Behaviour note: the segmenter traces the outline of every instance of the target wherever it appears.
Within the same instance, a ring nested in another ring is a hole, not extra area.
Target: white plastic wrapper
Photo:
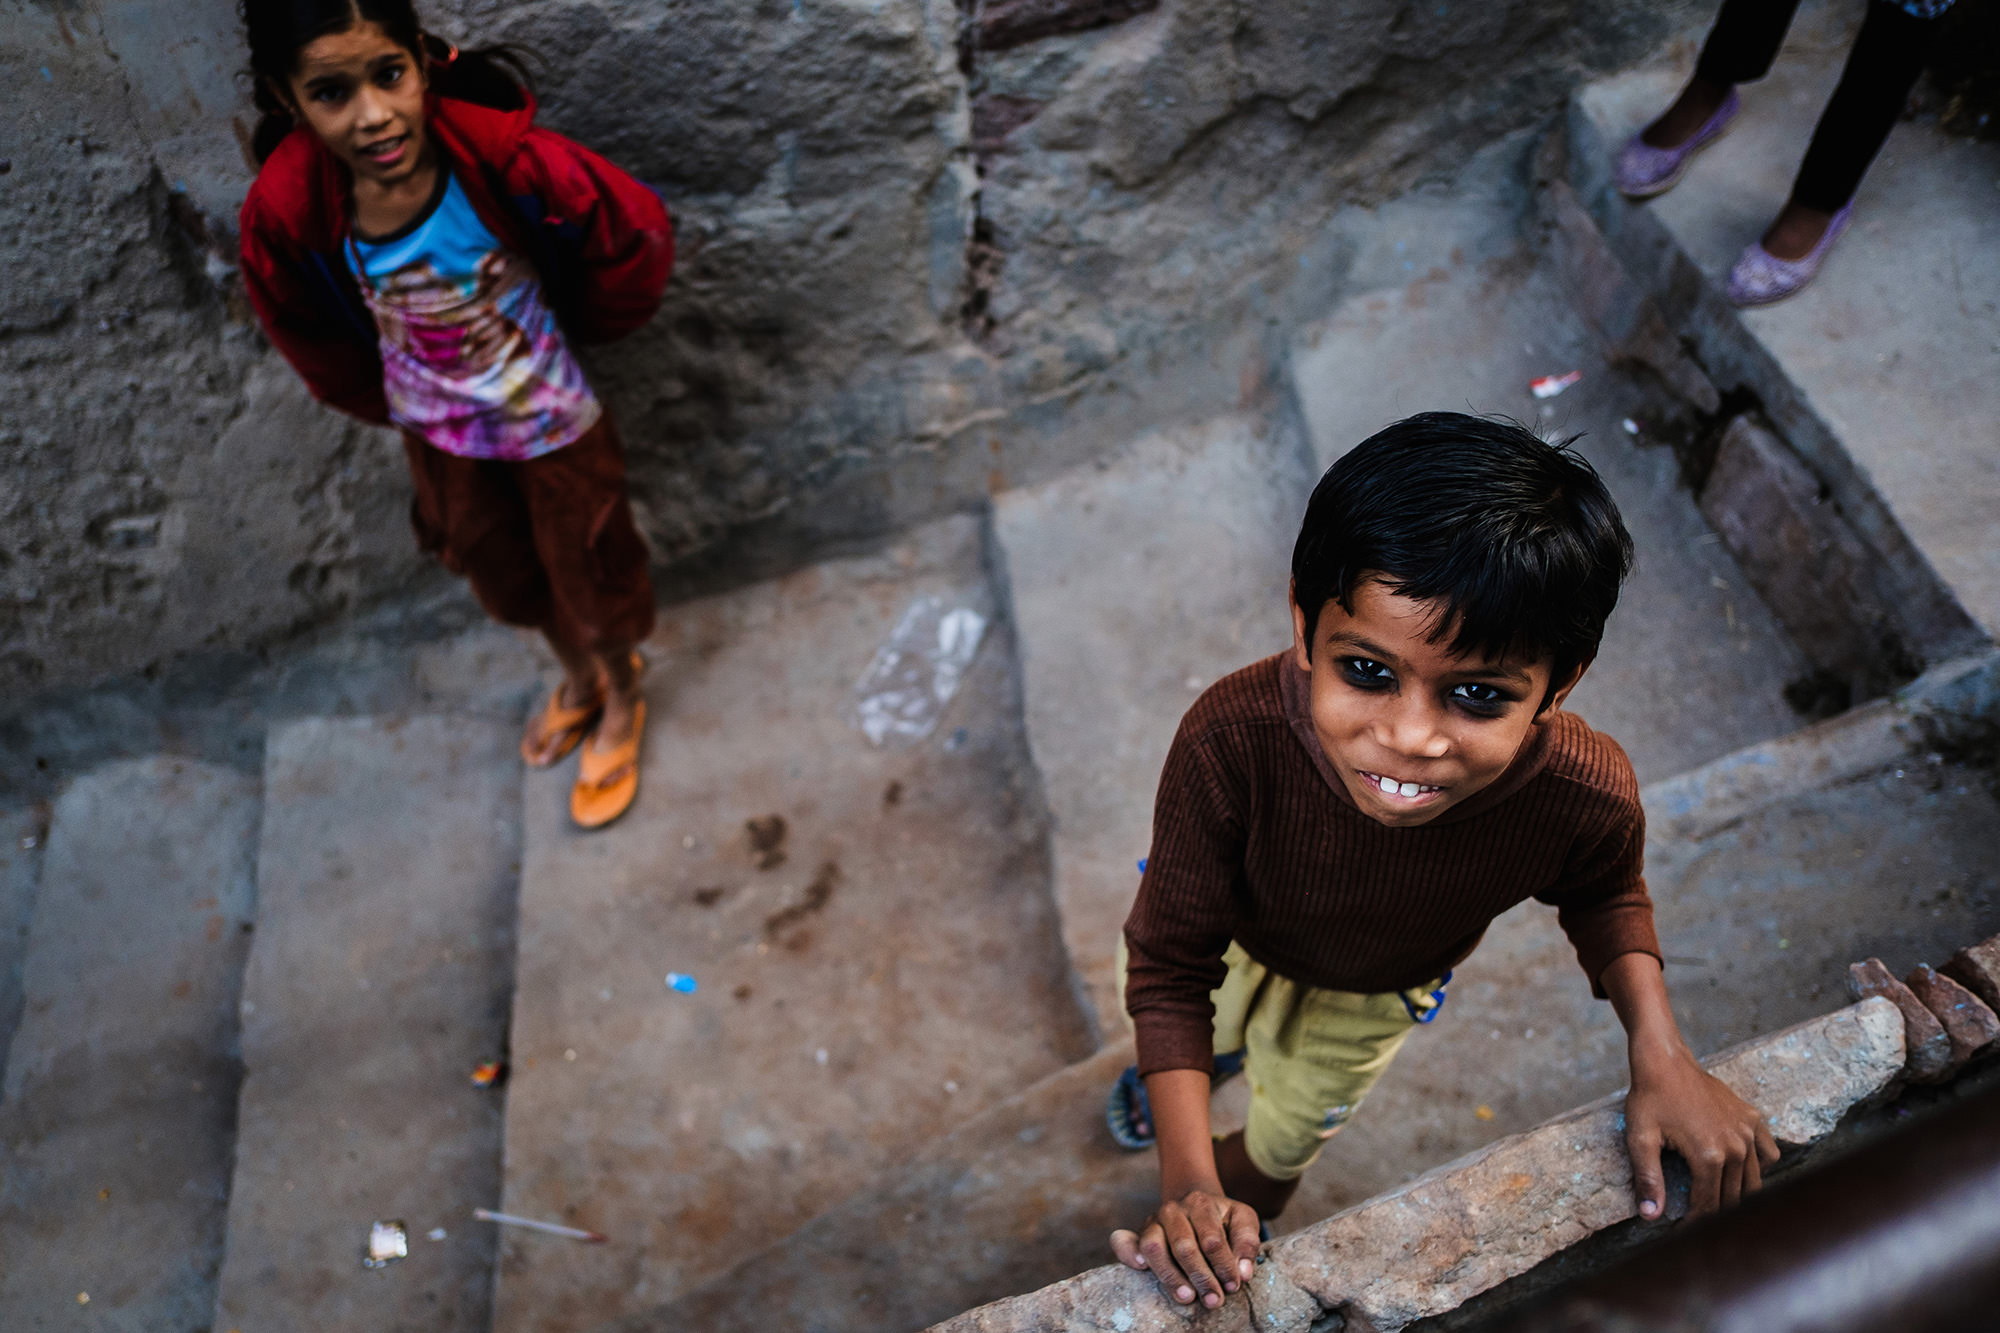
[[[924,594],[910,604],[857,683],[850,720],[877,747],[910,745],[928,736],[959,687],[965,671],[973,661],[988,623],[986,616],[968,606],[947,607],[944,598]]]
[[[372,1222],[362,1262],[365,1268],[378,1269],[408,1257],[408,1242],[405,1224],[398,1220]]]

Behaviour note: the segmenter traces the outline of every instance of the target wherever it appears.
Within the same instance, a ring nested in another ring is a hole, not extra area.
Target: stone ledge
[[[1620,1092],[1567,1113],[1525,1133],[1507,1138],[1272,1244],[1254,1282],[1215,1311],[1189,1311],[1162,1298],[1149,1276],[1116,1266],[1100,1268],[1034,1292],[971,1310],[935,1327],[935,1333],[1150,1333],[1159,1330],[1242,1328],[1246,1316],[1263,1333],[1305,1333],[1325,1311],[1340,1311],[1385,1333],[1458,1305],[1605,1227],[1634,1216]],[[1721,1052],[1703,1063],[1764,1113],[1781,1145],[1801,1146],[1824,1137],[1848,1110],[1883,1093],[1902,1074],[1904,1022],[1892,1002],[1873,998]]]
[[[1759,811],[1804,792],[1883,770],[1940,741],[1947,741],[2000,714],[2000,654],[1985,652],[1940,663],[1895,694],[1787,735],[1733,752],[1684,774],[1648,785],[1642,793],[1651,835],[1695,842],[1721,832]]]

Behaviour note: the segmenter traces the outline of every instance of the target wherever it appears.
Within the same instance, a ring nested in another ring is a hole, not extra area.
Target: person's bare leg
[[[1641,133],[1641,141],[1650,147],[1666,149],[1679,147],[1690,139],[1722,105],[1731,90],[1732,84],[1715,82],[1698,74],[1693,77],[1670,107]]]
[[[545,639],[563,667],[564,677],[556,692],[557,704],[567,708],[581,708],[591,705],[601,692],[599,665],[591,654],[548,630],[543,631]],[[533,764],[548,763],[556,752],[555,739],[544,731],[546,711],[538,705],[527,721],[521,753]]]
[[[563,667],[565,678],[560,690],[560,702],[566,707],[579,707],[588,702],[598,690],[600,678],[598,660],[586,650],[563,639],[554,630],[544,630],[544,638]]]
[[[1761,239],[1761,244],[1768,253],[1777,258],[1790,261],[1802,259],[1818,245],[1833,217],[1833,213],[1804,206],[1793,200],[1789,200]]]
[[[1227,1196],[1249,1205],[1268,1224],[1281,1214],[1298,1186],[1298,1180],[1274,1180],[1261,1173],[1246,1155],[1243,1132],[1239,1131],[1216,1142],[1216,1160],[1220,1181]]]
[[[590,744],[598,751],[610,751],[632,737],[636,715],[635,706],[641,697],[630,646],[613,646],[592,658],[596,670],[600,671],[606,687],[604,709]]]

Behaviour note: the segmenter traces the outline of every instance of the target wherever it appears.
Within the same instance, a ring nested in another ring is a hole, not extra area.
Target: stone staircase
[[[928,596],[990,615],[994,605],[975,518],[932,524],[875,556],[834,562],[668,613],[649,650],[650,726],[639,816],[587,837],[568,826],[562,780],[537,775],[528,788],[506,1150],[506,1210],[603,1231],[609,1243],[587,1247],[511,1232],[503,1241],[495,1328],[593,1328],[653,1309],[730,1271],[740,1259],[892,1173],[924,1144],[1093,1049],[1067,974],[1048,882],[1039,796],[1020,731],[1010,628],[995,624],[935,731],[919,746],[877,749],[846,719],[858,677],[912,600]],[[745,822],[772,817],[783,834],[751,842]],[[693,994],[668,990],[667,972],[694,976]]]
[[[157,757],[107,765],[72,782],[55,803],[49,822],[21,979],[21,1018],[8,1050],[0,1129],[4,1152],[0,1192],[0,1311],[8,1328],[55,1329],[88,1318],[120,1330],[202,1328],[210,1323],[224,1246],[236,1113],[238,1000],[257,911],[255,870],[261,784],[245,774],[191,761]]]
[[[1866,227],[1805,299],[1741,321],[1675,295],[1712,278],[1717,245],[1691,239],[1700,175],[1646,217],[1603,198],[1586,165],[1653,90],[1643,71],[1585,92],[1570,115],[1571,189],[1612,255],[1722,391],[1751,389],[1775,438],[1832,481],[1863,544],[1959,617],[1913,647],[1936,666],[1904,691],[1804,728],[1784,696],[1829,650],[1788,630],[1767,590],[1795,571],[1759,563],[1682,481],[1691,410],[1577,310],[1577,277],[1524,241],[1540,217],[1527,138],[1495,144],[1450,186],[1339,216],[1347,295],[1287,351],[1280,393],[1129,438],[1090,463],[857,555],[667,610],[648,650],[650,718],[641,806],[607,832],[577,835],[562,810],[567,772],[523,775],[513,751],[519,708],[536,659],[487,630],[432,641],[395,688],[374,665],[318,687],[278,671],[247,762],[152,755],[80,767],[48,806],[0,811],[0,1324],[9,1329],[360,1330],[914,1329],[1103,1262],[1105,1231],[1146,1211],[1153,1163],[1115,1151],[1099,1123],[1104,1088],[1131,1056],[1110,978],[1112,949],[1148,838],[1153,781],[1179,715],[1214,678],[1287,642],[1284,583],[1295,522],[1319,469],[1380,424],[1426,406],[1506,413],[1584,440],[1638,537],[1642,562],[1573,708],[1627,745],[1647,791],[1650,874],[1679,1015],[1704,1052],[1832,1009],[1849,959],[1879,954],[1897,971],[2000,929],[2000,840],[1989,745],[1996,698],[1991,452],[1960,417],[1912,427],[1842,396],[1880,349],[1831,365],[1814,339],[1865,305]],[[1288,1232],[1620,1086],[1624,1048],[1608,1007],[1591,1001],[1549,912],[1505,916],[1454,981],[1452,1006],[1399,1061],[1278,1222]],[[876,748],[852,724],[856,680],[917,598],[981,615],[986,638],[933,732],[911,746]],[[1968,338],[1906,357],[1873,392],[1893,402],[1921,360],[1930,411],[1959,411],[1946,379],[1986,351],[1999,292],[1991,261],[1956,270]],[[1916,199],[1967,152],[1991,180],[1991,149],[1931,145],[1914,126],[1891,143]],[[604,1233],[601,1246],[491,1226],[470,1212],[486,1206]],[[410,1254],[373,1272],[360,1263],[372,1221],[402,1221]],[[1585,380],[1548,403],[1527,395],[1530,377],[1578,368]],[[489,1059],[511,1071],[492,1089],[468,1077]],[[489,682],[463,708],[451,682]]]
[[[274,728],[267,742],[263,777],[264,817],[257,852],[258,930],[242,987],[242,1077],[225,1252],[215,1319],[219,1328],[483,1328],[489,1320],[494,1236],[466,1216],[468,1207],[499,1194],[501,1095],[471,1083],[474,1066],[504,1054],[513,966],[521,788],[514,727],[485,718],[307,718]],[[359,1271],[358,1250],[375,1219],[403,1222],[411,1254],[392,1274]]]

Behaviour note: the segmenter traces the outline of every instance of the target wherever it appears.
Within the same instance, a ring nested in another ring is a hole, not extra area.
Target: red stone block
[[[1937,971],[1963,985],[1996,1011],[2000,1011],[2000,936],[1996,936],[1960,950]]]
[[[1962,1064],[2000,1039],[2000,1016],[1973,992],[1925,964],[1919,964],[1905,980],[1910,989],[1937,1017],[1950,1042],[1954,1066]]]
[[[1955,1070],[1952,1045],[1938,1017],[1876,957],[1849,966],[1847,984],[1849,995],[1857,1001],[1872,996],[1881,996],[1894,1002],[1902,1015],[1906,1038],[1905,1073],[1915,1082],[1941,1082]]]

